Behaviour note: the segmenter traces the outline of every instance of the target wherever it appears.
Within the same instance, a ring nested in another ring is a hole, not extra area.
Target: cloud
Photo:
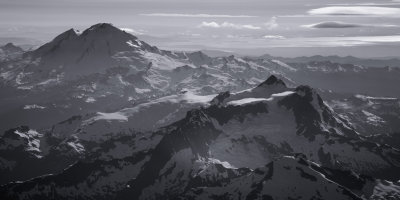
[[[318,37],[310,39],[305,41],[308,45],[312,46],[331,47],[337,47],[341,46],[344,47],[355,46],[359,46],[387,44],[399,44],[400,42],[400,35],[390,35],[386,36],[363,36],[341,37]]]
[[[160,17],[177,17],[196,18],[254,18],[258,16],[246,15],[224,15],[206,14],[190,14],[172,13],[151,13],[147,14],[138,14],[143,16]]]
[[[337,3],[327,4],[330,6],[388,6],[399,5],[400,3],[400,1],[395,1],[391,2],[387,2],[373,3]]]
[[[130,28],[119,28],[119,29],[128,33],[134,34],[137,35],[142,35],[143,33]]]
[[[308,14],[315,15],[369,15],[390,16],[400,16],[400,8],[383,7],[365,6],[332,6],[328,7],[325,7],[314,9],[308,11]]]
[[[398,27],[397,25],[381,24],[377,25],[371,24],[363,24],[349,23],[337,21],[325,21],[327,22],[323,22],[312,24],[306,25],[302,25],[302,27],[311,28],[317,28],[321,29],[326,28],[348,28],[367,27]]]
[[[265,27],[266,25],[268,29],[274,29],[278,27],[277,18],[276,16],[273,16],[269,21],[265,23]]]
[[[218,28],[222,27],[216,22],[203,22],[199,25],[200,29],[202,27],[207,27]]]
[[[225,37],[212,36],[212,39],[208,36],[200,40],[183,40],[178,43],[174,42],[175,37],[167,41],[167,43],[160,46],[181,50],[190,48],[197,49],[226,49],[231,50],[240,49],[242,50],[247,49],[251,49],[255,51],[259,51],[266,48],[309,48],[307,47],[320,48],[333,47],[340,48],[339,51],[345,51],[347,47],[384,47],[382,46],[391,47],[398,49],[400,46],[400,35],[363,36],[333,37],[325,36],[327,37],[290,37],[283,39],[265,39],[261,37],[251,37],[232,35],[228,35]],[[383,56],[386,53],[381,52]],[[392,56],[394,53],[390,52]],[[362,51],[358,53],[362,54]]]
[[[303,38],[298,38],[297,41],[293,41],[293,43],[298,43],[295,45],[299,46],[308,47],[339,47],[362,46],[367,46],[387,44],[399,44],[400,42],[400,35],[388,35],[384,36],[360,36],[338,37],[325,37]]]
[[[212,21],[213,22],[203,22],[197,27],[202,28],[206,27],[211,28],[227,28],[242,29],[246,29],[257,30],[261,29],[261,27],[252,25],[250,24],[241,25],[243,24],[237,24],[226,22],[224,22],[220,24],[216,22]]]
[[[262,37],[265,39],[285,39],[285,37],[280,35],[266,35]]]

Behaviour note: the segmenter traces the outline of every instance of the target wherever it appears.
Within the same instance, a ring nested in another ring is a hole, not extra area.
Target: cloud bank
[[[262,37],[265,39],[285,39],[285,37],[280,35],[266,35]]]
[[[276,16],[273,16],[269,21],[265,23],[265,26],[269,29],[274,29],[278,27],[277,18]]]
[[[203,22],[197,27],[202,28],[225,28],[242,29],[246,29],[257,30],[261,29],[261,27],[252,25],[250,24],[241,25],[243,24],[237,24],[226,22],[220,23],[220,24],[216,22],[212,21],[213,22]]]
[[[306,25],[302,25],[302,27],[311,28],[316,28],[320,29],[327,28],[349,28],[368,27],[398,27],[397,25],[383,24],[376,25],[374,24],[365,24],[349,23],[337,21],[325,21],[327,22],[323,22],[312,24]]]
[[[130,28],[119,28],[119,29],[128,33],[139,35],[142,35],[143,33]]]
[[[226,15],[204,14],[191,14],[173,13],[151,13],[147,14],[138,14],[143,16],[160,17],[177,17],[196,18],[254,18],[258,16],[246,15]]]
[[[332,6],[328,7],[325,7],[314,9],[308,11],[308,14],[313,15],[371,15],[388,16],[392,15],[396,16],[400,16],[400,8],[385,7],[367,6]]]

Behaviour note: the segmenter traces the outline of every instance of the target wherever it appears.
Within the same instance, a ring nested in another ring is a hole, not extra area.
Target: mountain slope
[[[377,194],[377,190],[382,187],[380,179],[399,180],[400,151],[387,146],[382,146],[368,141],[348,126],[347,122],[325,104],[315,90],[307,86],[290,88],[274,75],[256,87],[238,92],[223,92],[213,98],[210,103],[188,111],[185,117],[152,133],[147,133],[138,138],[138,133],[128,134],[124,131],[118,132],[117,125],[108,132],[115,135],[110,138],[115,138],[110,150],[106,150],[107,139],[96,138],[77,135],[89,157],[85,161],[90,167],[86,173],[77,176],[87,177],[84,180],[71,180],[67,189],[62,189],[64,183],[55,180],[63,179],[80,174],[71,170],[82,165],[78,163],[58,174],[23,182],[7,184],[1,188],[1,194],[6,198],[23,199],[33,195],[38,198],[47,198],[52,195],[62,199],[74,194],[86,199],[98,199],[102,197],[121,199],[200,198],[225,198],[229,199],[244,198],[252,199],[260,197],[278,199],[300,197],[307,199],[311,198],[334,199],[359,199],[363,195],[367,197],[389,195],[391,191],[396,195],[397,185],[393,185],[384,193]],[[136,141],[124,150],[122,155],[106,153],[121,148],[119,137],[126,141]],[[113,191],[95,189],[105,182],[110,182]],[[127,176],[115,183],[106,177],[118,176],[122,171]],[[90,193],[79,191],[69,186],[83,184]],[[140,166],[129,160],[132,155],[141,155]],[[102,169],[106,165],[90,164],[99,162],[104,163],[114,163],[111,171]],[[92,184],[88,182],[96,171],[104,171]],[[95,128],[81,132],[91,135],[98,132]],[[91,141],[102,147],[98,150],[90,148]],[[42,191],[35,190],[36,187],[47,188]],[[127,171],[131,165],[138,166]],[[361,176],[351,174],[366,174]],[[305,184],[309,187],[299,187]],[[75,124],[73,119],[70,124]]]
[[[71,29],[61,34],[48,43],[32,51],[25,52],[23,56],[0,63],[0,86],[3,92],[0,96],[0,120],[5,121],[0,126],[0,131],[4,131],[22,124],[27,125],[35,129],[46,127],[71,116],[94,112],[106,112],[131,105],[186,91],[204,95],[212,94],[226,90],[239,91],[260,83],[264,77],[273,74],[285,75],[278,70],[247,60],[232,56],[224,58],[211,58],[201,52],[173,52],[158,49],[111,25],[102,23],[94,25],[81,33],[75,31]]]

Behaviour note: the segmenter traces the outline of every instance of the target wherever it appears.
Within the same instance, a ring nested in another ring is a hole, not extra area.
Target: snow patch
[[[277,64],[291,71],[296,71],[298,70],[290,66],[285,63],[281,62],[283,61],[275,60],[270,60],[273,62],[276,64]]]
[[[273,94],[272,93],[271,97],[282,97],[290,95],[296,92],[290,91],[286,91],[284,92]]]
[[[390,199],[390,197],[393,197],[393,199],[398,199],[400,195],[400,186],[399,182],[395,183],[389,181],[383,180],[377,180],[377,184],[374,188],[373,191],[373,195],[369,198],[372,199]]]
[[[67,142],[67,145],[73,148],[76,152],[81,153],[82,153],[86,150],[85,149],[82,144],[81,144],[77,142]]]
[[[88,97],[85,101],[87,103],[92,103],[96,101],[97,100],[92,97]]]
[[[231,101],[226,104],[231,105],[236,105],[234,106],[240,105],[252,103],[263,101],[271,101],[275,99],[273,98],[280,97],[284,97],[290,95],[294,93],[293,91],[285,91],[280,93],[272,94],[270,98],[246,98],[238,100]]]
[[[42,137],[43,137],[43,135],[34,130],[30,130],[26,132],[21,132],[17,130],[13,132],[22,138],[23,138],[27,139],[28,143],[26,148],[24,148],[28,151],[37,153],[41,153],[40,146],[40,142],[39,138]],[[34,155],[38,158],[41,158],[42,156],[36,154]]]
[[[35,104],[31,104],[33,105],[25,105],[23,109],[25,110],[34,109],[45,109],[46,107]]]
[[[17,89],[24,90],[30,90],[34,87],[32,86],[18,86]]]
[[[234,105],[234,106],[247,104],[252,103],[263,101],[269,101],[272,99],[260,98],[245,98],[243,99],[237,100],[228,102],[227,104],[230,105]]]
[[[126,42],[129,46],[137,48],[139,48],[139,46],[135,44],[130,40]]]
[[[151,92],[151,89],[147,89],[135,88],[136,93],[141,94]]]
[[[154,108],[159,108],[158,110],[151,113],[144,114],[152,116],[151,119],[159,119],[156,121],[161,122],[178,113],[173,112],[169,114],[172,115],[165,114],[168,116],[164,116],[162,120],[158,118],[164,115],[166,110],[177,107],[175,112],[179,112],[179,108],[185,110],[185,107],[190,107],[197,104],[203,105],[207,105],[216,95],[211,95],[203,96],[197,95],[191,92],[187,92],[182,94],[168,96],[164,97],[148,102],[136,105],[136,106],[125,108],[117,112],[111,113],[105,113],[99,112],[93,117],[83,122],[85,124],[90,124],[96,121],[101,120],[108,120],[129,121],[128,117],[129,118],[147,110],[151,110]],[[164,108],[157,107],[160,106],[164,107],[165,104],[169,105]]]
[[[235,169],[239,169],[235,167],[228,162],[224,161],[221,161],[217,159],[213,158],[208,158],[209,161],[214,164],[221,164],[224,168]]]
[[[117,79],[119,80],[122,85],[127,86],[132,85],[128,82],[123,80],[122,76],[121,75],[117,75]]]
[[[9,72],[4,72],[0,74],[0,77],[6,80],[8,80],[12,79],[13,74],[10,70]]]
[[[367,117],[367,121],[371,124],[375,126],[378,126],[385,122],[382,118],[374,114],[364,110],[362,110],[363,114]]]
[[[36,85],[43,85],[41,86],[46,85],[47,85],[59,83],[60,79],[58,76],[57,78],[49,79],[41,82]]]
[[[207,95],[205,96],[197,95],[191,92],[187,92],[182,96],[182,100],[186,101],[188,103],[193,104],[198,103],[205,104],[210,102],[216,95]]]
[[[94,121],[101,120],[105,120],[109,121],[113,120],[122,121],[128,121],[128,117],[123,114],[124,113],[119,112],[111,113],[107,113],[97,112],[97,117],[96,115],[93,119]]]
[[[156,53],[146,52],[141,52],[143,53],[142,56],[147,60],[152,63],[151,67],[154,68],[161,70],[168,70],[166,71],[172,70],[179,67],[186,65],[192,65],[189,63],[184,63],[170,57],[164,56]],[[194,66],[191,67],[195,68]]]
[[[387,97],[377,97],[367,96],[358,94],[356,95],[355,96],[355,97],[361,99],[365,100],[369,99],[376,100],[397,100],[397,98]]]

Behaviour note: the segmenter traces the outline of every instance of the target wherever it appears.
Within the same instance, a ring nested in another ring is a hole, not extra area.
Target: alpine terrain
[[[257,57],[232,55],[212,57],[200,51],[190,52],[162,50],[111,24],[100,23],[81,31],[70,29],[34,50],[27,51],[9,42],[0,48],[0,199],[8,200],[77,199],[157,200],[166,199],[244,199],[248,200],[311,199],[337,200],[342,199],[372,200],[400,199],[400,68],[394,60],[390,61],[391,66],[384,66],[358,58],[322,57],[285,58],[266,55]]]

